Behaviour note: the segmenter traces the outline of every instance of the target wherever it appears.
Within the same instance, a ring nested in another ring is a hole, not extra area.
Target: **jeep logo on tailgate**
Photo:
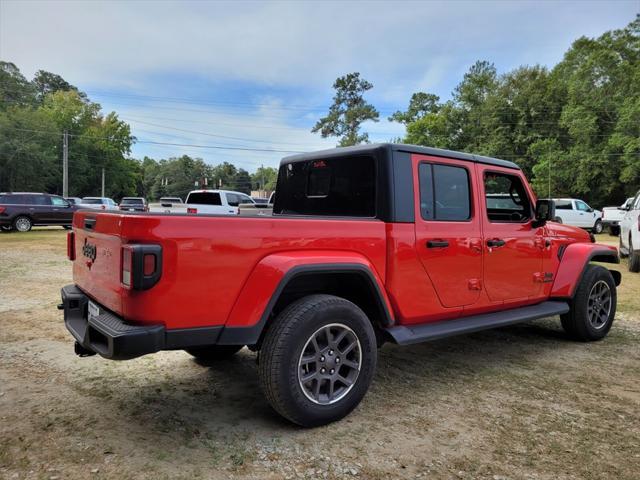
[[[88,242],[87,238],[85,238],[84,244],[82,250],[84,256],[90,259],[91,259],[92,262],[95,261],[97,254],[97,248],[95,244],[92,244]]]

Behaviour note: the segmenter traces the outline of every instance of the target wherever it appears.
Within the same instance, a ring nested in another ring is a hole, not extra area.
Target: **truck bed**
[[[127,320],[139,324],[162,324],[168,329],[224,325],[252,269],[267,255],[292,251],[353,251],[369,260],[382,280],[385,274],[385,222],[374,220],[255,216],[178,215],[157,213],[96,213],[83,211],[75,215],[73,225],[76,259],[73,263],[74,282],[82,291],[108,309]],[[152,289],[144,291],[127,290],[121,283],[122,246],[126,244],[156,244],[162,247],[163,264],[161,279]],[[88,254],[95,245],[95,260],[91,261],[82,251],[88,245]]]

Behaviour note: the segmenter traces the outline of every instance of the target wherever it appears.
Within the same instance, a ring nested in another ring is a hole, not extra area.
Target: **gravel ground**
[[[110,362],[97,357],[77,358],[57,308],[60,287],[71,282],[71,268],[65,257],[65,233],[60,229],[39,229],[26,234],[0,234],[0,478],[69,479],[253,478],[258,479],[336,478],[587,479],[639,479],[640,463],[640,275],[627,273],[624,263],[618,315],[611,333],[604,341],[588,344],[567,341],[556,318],[407,348],[386,344],[380,351],[379,366],[372,388],[359,408],[342,422],[311,430],[297,428],[280,419],[267,405],[257,385],[255,355],[245,349],[233,360],[211,364],[198,363],[184,352],[165,352],[126,362]],[[614,243],[617,239],[601,235],[602,240]]]

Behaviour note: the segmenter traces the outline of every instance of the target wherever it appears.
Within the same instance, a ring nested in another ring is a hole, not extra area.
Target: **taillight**
[[[158,245],[123,245],[122,250],[121,277],[121,282],[124,287],[128,289],[139,290],[145,290],[151,288],[159,281],[162,271],[162,248]]]
[[[4,213],[6,209],[6,207],[1,207],[0,205],[0,214]]]
[[[638,230],[640,230],[640,214],[638,217]]]
[[[76,257],[75,246],[75,234],[73,231],[69,231],[68,233],[67,231],[67,255],[69,260],[74,261]]]
[[[187,213],[192,214],[197,214],[197,208],[188,207],[187,209]]]

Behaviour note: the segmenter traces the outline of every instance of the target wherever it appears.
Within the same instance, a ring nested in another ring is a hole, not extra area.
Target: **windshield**
[[[121,204],[126,205],[143,205],[144,203],[142,199],[138,198],[123,198],[121,202]]]

